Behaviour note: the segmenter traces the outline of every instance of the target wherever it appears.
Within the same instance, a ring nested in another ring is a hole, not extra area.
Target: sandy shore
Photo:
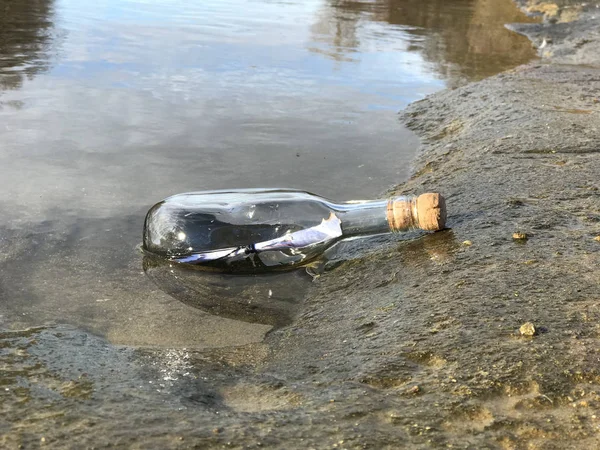
[[[359,424],[368,423],[380,433],[361,432],[376,449],[400,441],[405,447],[516,448],[596,448],[600,446],[600,205],[600,10],[596,4],[564,1],[557,4],[522,2],[529,12],[546,12],[545,23],[513,26],[530,37],[540,49],[541,61],[458,89],[443,91],[411,105],[402,118],[424,141],[412,179],[397,189],[399,193],[439,190],[447,196],[451,230],[400,245],[397,250],[338,267],[335,276],[322,281],[320,294],[311,301],[312,313],[303,316],[280,345],[286,350],[276,363],[279,368],[288,363],[298,382],[309,380],[345,394],[325,408],[343,424],[355,416]],[[524,337],[519,330],[527,322],[533,322],[537,335]],[[298,369],[298,361],[311,361],[312,371]]]

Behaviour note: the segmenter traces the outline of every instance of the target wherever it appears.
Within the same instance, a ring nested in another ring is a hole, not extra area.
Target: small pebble
[[[600,235],[599,235],[595,237],[594,236],[594,240],[600,242]]]
[[[514,232],[512,236],[513,239],[516,240],[526,240],[528,237],[526,233],[518,232]]]
[[[536,333],[536,329],[533,323],[529,322],[527,322],[522,325],[521,326],[519,330],[520,334],[524,336],[534,336]]]
[[[417,385],[414,386],[405,391],[405,394],[410,395],[415,395],[420,393],[421,391],[420,387]]]
[[[466,240],[462,242],[462,245],[467,246],[471,246],[473,244],[472,241],[468,240]]]

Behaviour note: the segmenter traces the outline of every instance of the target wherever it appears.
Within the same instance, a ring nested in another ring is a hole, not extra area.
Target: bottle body
[[[414,209],[414,198],[398,197],[392,200],[380,200],[337,204],[316,195],[301,191],[276,189],[209,191],[181,194],[170,197],[153,206],[146,216],[143,247],[146,252],[179,262],[232,271],[258,271],[266,269],[293,268],[312,261],[340,239],[363,234],[375,234],[394,231],[389,224],[394,222],[393,205],[405,205],[407,210]],[[414,221],[403,221],[402,226],[406,229],[415,227]]]

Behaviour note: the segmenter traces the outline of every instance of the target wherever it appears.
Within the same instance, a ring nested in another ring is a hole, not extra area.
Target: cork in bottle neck
[[[391,231],[397,232],[418,229],[433,231],[441,230],[445,227],[446,215],[445,199],[439,193],[427,193],[416,196],[406,196],[396,197],[389,200],[387,206],[387,219]]]

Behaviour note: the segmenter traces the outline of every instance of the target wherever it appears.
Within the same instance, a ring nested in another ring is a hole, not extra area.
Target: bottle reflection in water
[[[174,263],[164,259],[146,255],[143,260],[143,267],[147,276],[165,293],[187,305],[217,316],[254,323],[272,325],[277,328],[291,323],[301,310],[308,291],[312,285],[312,278],[302,269],[287,272],[246,274],[217,273],[200,269],[195,266]]]
[[[147,214],[144,228],[143,247],[146,252],[175,262],[200,265],[207,270],[240,273],[254,273],[275,270],[288,270],[312,262],[339,240],[355,236],[404,231],[413,229],[436,230],[444,228],[446,215],[444,199],[438,194],[423,194],[419,196],[404,196],[381,200],[335,203],[313,194],[294,190],[262,189],[200,192],[175,195],[153,206]]]

